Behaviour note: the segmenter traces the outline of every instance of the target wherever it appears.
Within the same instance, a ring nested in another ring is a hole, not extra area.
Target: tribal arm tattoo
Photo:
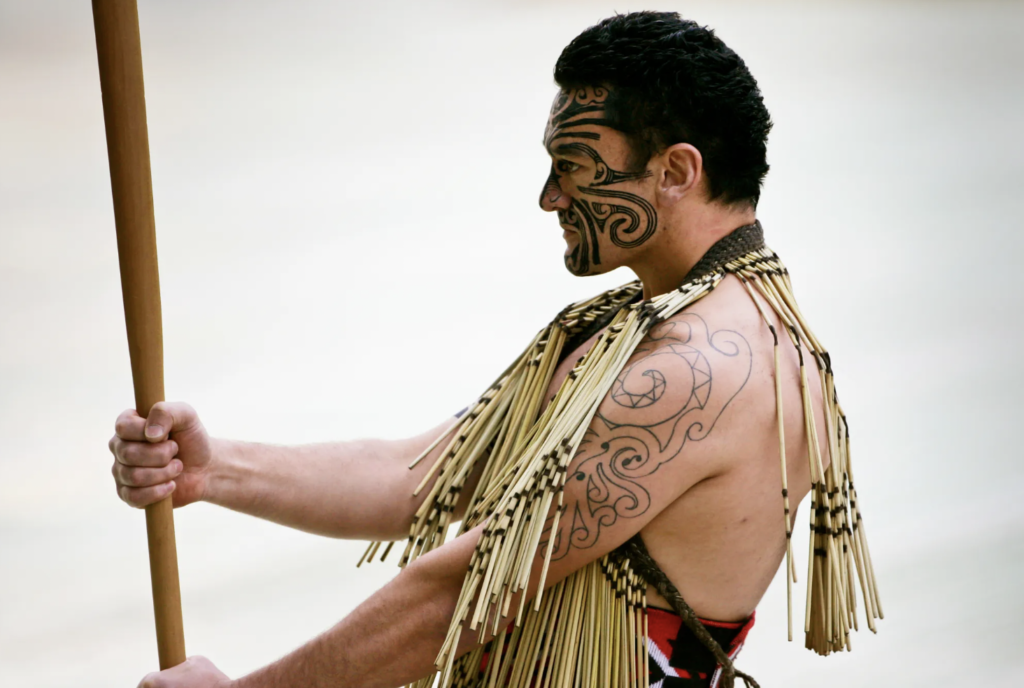
[[[606,113],[605,104],[609,94],[607,88],[580,88],[572,92],[562,91],[554,104],[544,144],[551,154],[574,153],[587,157],[593,162],[594,172],[589,182],[578,186],[579,197],[573,198],[570,207],[558,211],[559,221],[564,226],[574,227],[579,236],[579,243],[566,258],[566,266],[573,274],[584,275],[600,264],[599,235],[606,235],[615,246],[628,249],[639,247],[653,236],[657,227],[657,214],[652,204],[638,194],[603,187],[645,179],[652,174],[646,169],[636,172],[618,171],[609,166],[593,146],[581,141],[601,141],[601,133],[578,129],[588,125],[615,128]],[[561,179],[566,170],[558,168],[564,161],[553,163],[541,197],[562,194]]]
[[[554,512],[547,517],[541,552],[545,552],[548,539],[554,537],[552,560],[564,559],[573,549],[585,550],[596,546],[603,532],[622,523],[622,519],[641,519],[641,526],[669,505],[652,499],[650,488],[653,481],[671,479],[667,475],[651,478],[662,466],[682,456],[690,443],[701,441],[711,433],[722,414],[749,381],[752,359],[751,348],[743,335],[731,330],[720,330],[710,333],[706,322],[697,314],[685,313],[655,328],[612,386],[569,467],[557,532],[551,534]],[[635,525],[605,541],[601,549],[609,548],[611,540],[624,541],[640,529]]]

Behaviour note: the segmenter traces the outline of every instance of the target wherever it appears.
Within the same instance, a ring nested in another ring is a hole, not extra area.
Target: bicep
[[[550,563],[545,585],[551,585],[615,549],[635,535],[690,487],[704,477],[699,466],[680,457],[674,466],[663,465],[646,473],[644,467],[666,459],[655,435],[646,429],[637,427],[610,427],[603,415],[597,415],[568,468],[566,481],[560,497],[561,504],[554,504],[548,515],[537,556],[539,566],[550,546]]]

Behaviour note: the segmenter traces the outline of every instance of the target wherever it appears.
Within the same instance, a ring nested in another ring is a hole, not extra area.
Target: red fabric
[[[650,684],[651,688],[694,688],[706,686],[717,687],[720,669],[713,656],[682,622],[681,618],[673,612],[653,607],[648,609],[648,644]],[[753,613],[746,621],[726,622],[701,619],[702,624],[733,660],[738,655],[755,620]]]
[[[653,607],[648,607],[648,644],[649,680],[651,688],[681,688],[716,687],[720,675],[719,667],[711,654],[682,623],[681,618],[673,612]],[[733,660],[738,655],[755,621],[753,613],[746,621],[726,622],[701,619],[702,623]],[[480,666],[481,672],[485,671],[490,657],[485,653]],[[506,650],[508,641],[506,636]]]

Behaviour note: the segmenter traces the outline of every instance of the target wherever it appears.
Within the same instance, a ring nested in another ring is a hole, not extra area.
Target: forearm
[[[430,674],[434,669],[434,661],[446,635],[461,589],[467,567],[481,530],[476,528],[442,548],[417,560],[330,630],[278,661],[234,682],[231,688],[334,688],[338,686],[357,686],[361,688],[392,688],[410,683]],[[466,651],[472,643],[460,643],[460,651]]]
[[[213,440],[214,458],[204,494],[205,501],[291,527],[333,537],[372,539],[397,539],[407,534],[413,506],[412,489],[401,474],[403,456],[395,456],[401,449],[401,443],[367,440],[298,446],[280,446],[224,440]]]

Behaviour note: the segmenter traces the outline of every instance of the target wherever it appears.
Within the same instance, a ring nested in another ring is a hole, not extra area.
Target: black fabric
[[[669,661],[672,666],[684,668],[692,674],[701,673],[709,675],[713,674],[717,666],[717,662],[712,652],[700,642],[690,629],[682,624],[678,636],[671,644],[673,651]],[[740,629],[704,626],[712,638],[723,648],[729,648]]]

